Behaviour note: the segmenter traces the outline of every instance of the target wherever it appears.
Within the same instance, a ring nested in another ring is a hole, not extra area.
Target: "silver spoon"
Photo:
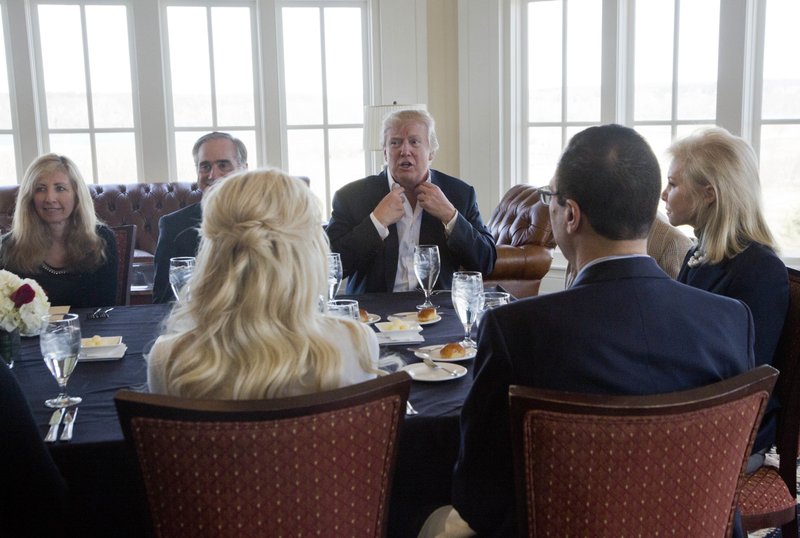
[[[458,376],[459,374],[455,371],[449,368],[444,367],[438,364],[432,360],[428,354],[424,354],[420,353],[420,355],[426,355],[422,358],[424,363],[429,367],[433,369],[440,369],[446,372],[452,376]]]

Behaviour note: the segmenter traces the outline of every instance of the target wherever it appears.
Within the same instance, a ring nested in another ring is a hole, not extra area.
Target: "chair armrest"
[[[496,245],[497,259],[493,272],[485,278],[488,280],[518,279],[535,280],[543,278],[549,270],[553,259],[553,249],[540,245],[527,244],[519,247],[507,245]]]

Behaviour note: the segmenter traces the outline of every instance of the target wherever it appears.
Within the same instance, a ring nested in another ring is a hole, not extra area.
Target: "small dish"
[[[401,312],[388,316],[389,321],[395,320],[399,320],[407,322],[413,322],[417,323],[421,325],[428,325],[436,323],[442,319],[441,315],[437,314],[433,319],[426,321],[419,321],[417,318],[417,312]]]
[[[79,356],[79,362],[110,361],[117,360],[123,358],[127,350],[127,346],[121,343],[113,346],[99,346],[84,348],[82,346]]]
[[[463,357],[448,358],[440,356],[440,350],[444,347],[444,343],[440,345],[434,345],[421,347],[415,352],[415,356],[421,358],[425,358],[425,354],[435,361],[450,362],[455,362],[473,359],[476,355],[476,349],[473,347],[469,347],[465,348],[465,356]]]
[[[441,364],[442,368],[436,369],[430,367],[423,363],[416,363],[405,366],[402,370],[406,371],[415,381],[430,382],[443,382],[458,379],[465,376],[468,370],[464,367],[453,363]],[[450,374],[450,372],[444,370],[445,368],[456,373],[455,375]]]
[[[90,338],[81,338],[81,348],[86,349],[101,349],[119,345],[122,340],[122,336],[109,336],[103,337],[96,335]]]
[[[380,315],[371,313],[368,313],[366,321],[362,321],[363,323],[370,324],[380,321],[381,317]]]
[[[379,331],[387,333],[412,332],[418,332],[422,330],[422,326],[417,322],[405,320],[390,320],[392,321],[375,323],[375,327],[377,327]]]

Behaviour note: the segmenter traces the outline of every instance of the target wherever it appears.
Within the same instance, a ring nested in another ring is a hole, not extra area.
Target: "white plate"
[[[371,313],[368,313],[367,319],[368,320],[363,323],[369,324],[376,323],[374,322],[380,321],[381,317],[380,315]]]
[[[419,323],[405,320],[400,320],[408,326],[402,329],[393,329],[392,326],[397,321],[392,321],[375,323],[375,327],[380,331],[384,333],[403,333],[418,332],[422,331],[422,327]]]
[[[440,351],[445,345],[432,345],[419,348],[415,353],[416,356],[420,358],[425,358],[425,354],[436,361],[441,361],[452,362],[473,359],[476,355],[476,349],[472,347],[465,348],[465,357],[447,358],[440,356]]]
[[[419,332],[411,331],[394,331],[396,332],[376,333],[377,340],[380,345],[392,345],[415,344],[424,343],[424,337]]]
[[[120,360],[125,354],[128,347],[124,344],[119,344],[115,346],[102,346],[83,348],[82,346],[79,358],[79,362],[104,361]]]
[[[94,354],[107,352],[113,349],[122,343],[122,336],[107,336],[103,337],[97,336],[97,340],[93,337],[81,339],[81,350],[88,350]]]
[[[436,323],[442,319],[438,313],[433,319],[426,321],[419,321],[417,318],[417,312],[401,312],[388,316],[388,320],[399,320],[409,322],[415,322],[421,325],[427,325],[431,324]]]
[[[454,380],[464,376],[468,372],[465,367],[453,363],[442,364],[442,367],[457,373],[457,375],[452,375],[442,369],[433,369],[423,363],[413,363],[402,368],[416,381],[433,382],[440,382]]]

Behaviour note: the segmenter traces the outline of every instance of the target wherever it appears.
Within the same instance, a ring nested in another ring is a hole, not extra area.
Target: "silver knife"
[[[58,429],[64,414],[65,408],[60,408],[53,412],[49,421],[50,427],[48,432],[45,438],[45,442],[53,442],[57,441]]]
[[[64,422],[65,426],[60,438],[61,441],[67,441],[71,440],[73,431],[74,422],[78,412],[78,407],[71,407],[67,412]]]

